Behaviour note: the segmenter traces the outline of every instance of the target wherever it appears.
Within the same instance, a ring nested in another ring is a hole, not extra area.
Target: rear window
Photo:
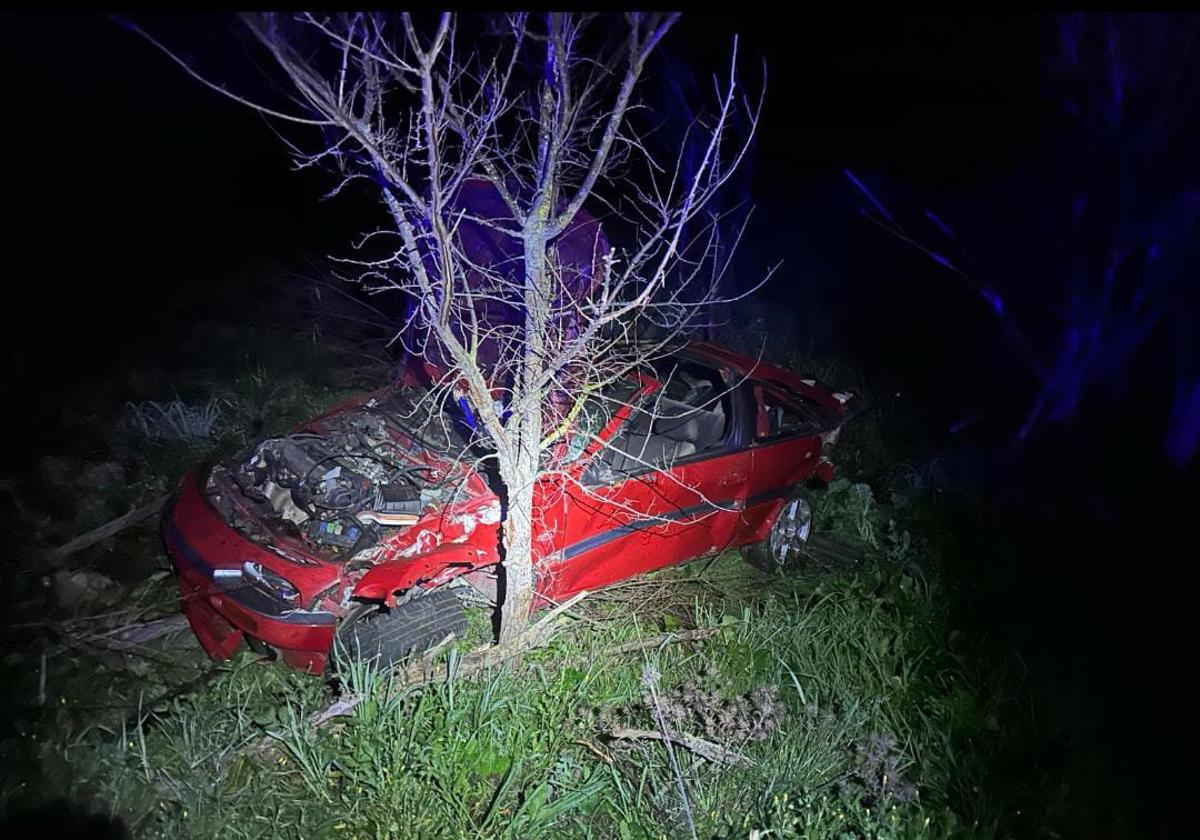
[[[837,423],[837,416],[835,412],[815,400],[800,394],[784,391],[772,385],[755,384],[754,391],[758,408],[755,429],[755,439],[760,441],[786,437],[818,434],[827,430]]]

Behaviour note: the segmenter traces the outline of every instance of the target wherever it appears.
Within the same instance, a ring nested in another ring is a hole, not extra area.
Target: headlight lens
[[[256,562],[245,561],[242,568],[244,576],[260,588],[278,598],[290,604],[297,604],[300,597],[300,591],[282,576]]]

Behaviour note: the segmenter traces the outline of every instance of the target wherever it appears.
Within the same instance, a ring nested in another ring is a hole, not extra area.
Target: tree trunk
[[[532,533],[534,485],[536,477],[536,460],[532,469],[514,469],[515,475],[503,477],[508,494],[508,507],[504,525],[505,555],[503,565],[503,600],[501,606],[500,642],[505,643],[516,639],[525,629],[531,612],[533,597]]]
[[[532,530],[534,511],[534,488],[540,468],[540,445],[543,429],[542,413],[545,394],[539,392],[545,354],[551,290],[547,259],[547,241],[545,223],[550,213],[553,192],[548,186],[543,192],[533,223],[526,229],[524,239],[524,331],[521,362],[512,399],[515,415],[509,425],[516,446],[511,460],[501,457],[499,465],[501,478],[507,494],[507,511],[504,522],[505,556],[503,564],[504,582],[500,636],[501,643],[509,642],[521,634],[527,625],[533,601]]]

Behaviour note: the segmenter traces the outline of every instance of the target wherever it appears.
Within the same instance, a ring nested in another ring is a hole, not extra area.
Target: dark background
[[[260,116],[200,86],[146,42],[103,17],[10,18],[4,62],[13,102],[4,144],[9,212],[11,345],[6,384],[24,394],[49,374],[59,380],[110,369],[134,356],[168,350],[180,319],[197,319],[197,306],[218,312],[259,280],[343,247],[369,213],[369,199],[353,192],[332,202],[318,200],[331,183],[321,172],[294,172],[284,146]],[[984,200],[1046,131],[1042,59],[1049,24],[1036,18],[982,16],[746,16],[685,16],[647,83],[647,95],[674,118],[687,118],[709,103],[708,73],[722,70],[736,28],[748,83],[758,86],[760,56],[770,67],[766,113],[754,155],[730,193],[758,207],[738,268],[742,284],[782,259],[783,268],[762,297],[802,314],[805,350],[838,354],[873,373],[940,380],[953,363],[958,383],[975,373],[961,356],[978,352],[988,315],[974,306],[954,279],[938,275],[856,215],[861,201],[840,170],[882,174],[920,200],[950,191]],[[251,47],[228,18],[142,16],[137,20],[208,74],[252,94],[262,94],[265,76]],[[678,78],[685,78],[689,102],[677,106]]]
[[[744,278],[785,260],[757,304],[768,327],[778,322],[804,353],[837,357],[866,377],[894,427],[897,451],[917,467],[937,461],[971,501],[951,510],[958,524],[953,575],[963,620],[1000,658],[1019,651],[1033,690],[1058,718],[1078,724],[1039,744],[1015,743],[996,771],[1015,788],[1069,777],[1076,806],[1091,810],[1100,833],[1153,832],[1189,797],[1197,699],[1190,685],[1196,463],[1172,464],[1163,453],[1167,418],[1182,359],[1192,352],[1193,263],[1177,256],[1171,316],[1122,357],[1110,382],[1093,383],[1070,415],[1040,424],[1022,443],[1014,435],[1038,388],[993,313],[960,281],[859,216],[863,199],[841,172],[849,167],[891,207],[915,218],[935,204],[978,244],[985,275],[999,278],[1047,346],[1055,346],[1054,315],[1060,305],[1036,243],[1056,241],[1055,230],[1035,225],[1040,207],[1068,194],[1054,179],[1093,177],[1080,161],[1098,159],[1071,146],[1071,124],[1052,85],[1061,27],[1047,16],[704,16],[687,17],[668,42],[650,89],[663,96],[670,73],[691,76],[702,93],[736,30],[752,82],[760,54],[769,64],[768,103],[755,155],[738,189],[759,208],[738,264]],[[284,146],[260,117],[198,85],[140,38],[99,16],[6,18],[2,63],[9,97],[3,143],[6,251],[5,404],[13,430],[4,448],[4,475],[21,474],[40,454],[78,447],[60,419],[135,362],[157,359],[168,369],[190,324],[209,318],[246,318],[271,303],[272,285],[311,257],[339,250],[370,210],[363,197],[318,202],[329,182],[318,173],[293,173]],[[234,84],[261,85],[250,50],[224,18],[138,19],[206,70]],[[1193,184],[1185,119],[1165,179],[1133,187],[1169,197]],[[958,434],[949,428],[965,416],[979,418]],[[1194,32],[1195,19],[1162,24]]]

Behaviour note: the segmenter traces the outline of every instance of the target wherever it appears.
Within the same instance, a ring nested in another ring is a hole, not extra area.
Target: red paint
[[[629,418],[630,408],[622,409],[581,457],[563,471],[544,475],[535,491],[535,567],[541,604],[715,551],[762,541],[792,488],[810,476],[832,480],[832,464],[823,457],[820,433],[760,441],[768,429],[763,403],[764,390],[802,395],[827,409],[834,426],[845,416],[842,402],[821,386],[805,384],[798,376],[710,344],[692,344],[685,351],[689,359],[726,371],[727,383],[751,378],[729,402],[744,417],[743,443],[687,458],[666,471],[649,471],[612,485],[585,487],[585,470]],[[190,474],[181,481],[179,495],[165,522],[167,549],[178,571],[183,609],[203,647],[214,657],[229,658],[247,633],[277,648],[291,666],[316,672],[325,667],[336,623],[353,598],[393,604],[397,594],[418,586],[432,587],[498,562],[498,501],[478,475],[470,477],[467,501],[429,513],[407,529],[398,529],[372,550],[369,568],[347,572],[343,561],[320,558],[293,539],[280,546],[306,563],[297,563],[255,543],[228,526],[206,499],[198,476]],[[237,570],[249,560],[286,578],[300,592],[299,611],[283,616],[262,610],[262,603],[240,597],[213,579],[213,569]],[[354,399],[303,425],[318,430],[323,420],[358,407],[370,394]],[[640,398],[653,393],[661,384],[643,376]]]
[[[399,557],[384,561],[370,569],[353,589],[355,597],[365,600],[381,601],[390,605],[394,603],[396,594],[416,586],[442,582],[474,569],[496,563],[494,548],[490,551],[483,547],[461,544],[444,544],[416,557]],[[495,531],[489,531],[489,536],[494,540]]]

